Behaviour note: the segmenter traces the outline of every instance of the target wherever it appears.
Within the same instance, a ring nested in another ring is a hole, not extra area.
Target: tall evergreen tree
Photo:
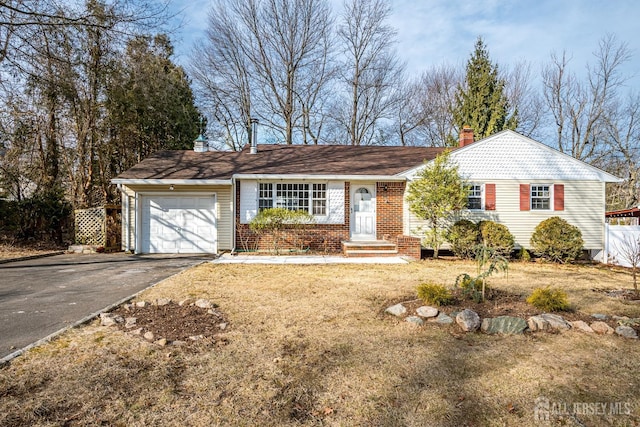
[[[515,129],[517,125],[517,110],[510,114],[510,109],[505,90],[505,80],[499,77],[497,65],[492,64],[487,48],[481,37],[477,38],[474,52],[466,65],[466,76],[463,84],[459,84],[455,96],[453,108],[453,116],[456,129],[460,130],[467,125],[473,128],[476,138],[483,138],[505,129]]]

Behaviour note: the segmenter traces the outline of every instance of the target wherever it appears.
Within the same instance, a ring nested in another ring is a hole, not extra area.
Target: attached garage
[[[216,204],[216,194],[206,194],[190,195],[186,194],[172,195],[148,195],[141,195],[139,216],[140,246],[136,252],[143,253],[217,253],[218,243]]]

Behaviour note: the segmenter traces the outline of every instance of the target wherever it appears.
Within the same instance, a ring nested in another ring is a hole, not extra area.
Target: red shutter
[[[554,187],[554,210],[557,211],[563,211],[564,209],[564,185],[562,184],[555,184]]]
[[[530,188],[529,184],[520,184],[520,210],[522,211],[526,211],[530,210]]]
[[[495,184],[485,184],[485,210],[490,210],[492,211],[496,209],[495,203],[496,201],[496,191]]]

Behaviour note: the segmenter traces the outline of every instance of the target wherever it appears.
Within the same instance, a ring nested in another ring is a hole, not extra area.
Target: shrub
[[[460,290],[461,296],[466,299],[470,299],[476,302],[481,302],[484,300],[484,296],[489,289],[485,280],[480,277],[473,278],[467,274],[460,274],[456,280],[455,287]]]
[[[417,296],[427,304],[441,306],[452,304],[454,301],[451,291],[442,285],[430,283],[423,283],[417,286]]]
[[[519,253],[518,258],[523,262],[530,262],[531,260],[531,256],[528,250],[524,248],[521,248]]]
[[[300,210],[294,211],[283,208],[269,208],[259,212],[249,224],[250,230],[257,234],[268,234],[272,235],[274,253],[278,254],[284,241],[284,234],[286,230],[291,230],[294,235],[300,232],[303,225],[314,222],[314,217],[307,212]]]
[[[570,224],[562,218],[556,216],[547,219],[541,222],[535,229],[530,241],[532,248],[537,255],[555,262],[559,262],[563,263],[572,261],[578,258],[581,254],[583,246],[583,242],[581,232],[578,228]]]
[[[478,226],[470,220],[465,219],[461,219],[451,226],[447,234],[447,239],[451,244],[451,250],[457,257],[465,259],[472,259],[475,254],[475,248],[479,241],[479,233]]]
[[[508,257],[513,249],[515,241],[514,237],[505,225],[490,221],[481,221],[478,225],[481,240],[483,245],[494,249],[497,254]]]
[[[567,311],[569,308],[567,293],[559,289],[552,289],[548,287],[544,288],[536,288],[527,299],[526,302],[537,308],[546,312]]]

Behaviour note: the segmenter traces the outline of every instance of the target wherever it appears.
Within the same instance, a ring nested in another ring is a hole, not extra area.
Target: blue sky
[[[472,51],[477,37],[482,36],[488,48],[492,61],[500,66],[508,66],[522,60],[530,61],[534,77],[538,78],[543,63],[548,62],[551,51],[560,53],[564,50],[572,56],[571,69],[577,73],[583,73],[587,62],[594,62],[593,52],[597,49],[599,39],[609,33],[615,34],[619,40],[627,43],[633,58],[627,63],[622,71],[633,78],[628,83],[630,89],[637,91],[640,87],[640,3],[636,0],[422,0],[390,0],[394,12],[389,23],[398,30],[398,55],[407,65],[407,69],[411,75],[417,75],[431,66],[445,63],[464,66]],[[172,0],[174,10],[182,10],[183,24],[174,37],[177,62],[184,64],[188,61],[193,41],[204,36],[209,8],[217,0]],[[330,0],[338,13],[342,0]]]

